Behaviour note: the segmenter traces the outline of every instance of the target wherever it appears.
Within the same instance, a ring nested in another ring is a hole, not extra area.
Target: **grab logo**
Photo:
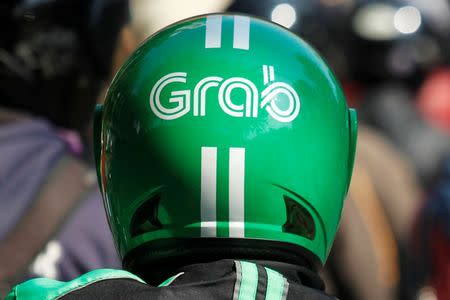
[[[276,120],[284,123],[293,121],[298,116],[300,109],[300,100],[298,94],[289,84],[282,82],[275,82],[274,67],[265,65],[263,67],[263,81],[266,86],[260,93],[252,81],[242,77],[233,77],[225,79],[218,76],[209,76],[202,79],[196,84],[193,91],[189,90],[170,90],[172,83],[186,83],[187,77],[187,73],[183,72],[175,72],[165,75],[157,81],[151,90],[150,95],[150,106],[153,113],[158,117],[164,120],[172,120],[177,119],[187,114],[191,113],[196,117],[202,117],[207,115],[207,106],[214,104],[209,102],[214,98],[210,96],[208,102],[206,95],[209,89],[214,88],[218,88],[217,95],[217,101],[223,112],[231,116],[239,118],[257,118],[260,110],[266,110],[271,117]],[[232,98],[232,91],[237,89],[243,91],[245,95],[244,101],[240,100],[238,104]],[[161,92],[165,89],[169,89],[170,93],[169,99],[161,99]]]

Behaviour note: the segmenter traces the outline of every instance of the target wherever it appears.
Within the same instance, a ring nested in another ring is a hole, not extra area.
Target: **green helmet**
[[[292,263],[307,262],[315,266],[324,264],[334,239],[351,176],[354,158],[357,127],[356,112],[348,108],[341,89],[332,72],[315,51],[297,36],[280,26],[247,16],[214,14],[191,18],[169,26],[148,39],[134,52],[115,77],[109,88],[104,105],[97,108],[95,127],[95,143],[98,174],[109,223],[119,252],[126,268],[136,271],[142,265],[208,260],[219,258],[273,259]]]

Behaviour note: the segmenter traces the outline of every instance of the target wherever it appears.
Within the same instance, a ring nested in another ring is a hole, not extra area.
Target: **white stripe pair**
[[[233,48],[238,49],[249,50],[250,23],[249,17],[243,16],[234,16],[233,41]],[[222,15],[212,15],[207,17],[206,22],[206,29],[205,48],[221,48],[222,34]]]
[[[217,170],[217,147],[201,147],[201,237],[217,237]],[[245,148],[230,148],[229,151],[229,216],[229,236],[233,237],[244,238],[244,196],[245,164]]]

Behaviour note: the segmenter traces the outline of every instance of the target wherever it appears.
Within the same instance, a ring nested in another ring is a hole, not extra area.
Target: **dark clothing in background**
[[[0,242],[4,239],[30,207],[37,196],[42,186],[58,165],[66,156],[73,156],[68,143],[61,135],[59,131],[44,120],[28,118],[10,118],[9,113],[1,112],[0,117]],[[116,268],[120,265],[108,227],[100,194],[95,184],[95,173],[86,175],[85,181],[91,181],[92,188],[87,191],[67,217],[38,255],[34,258],[24,279],[38,276],[52,278],[60,280],[69,280],[95,268]]]

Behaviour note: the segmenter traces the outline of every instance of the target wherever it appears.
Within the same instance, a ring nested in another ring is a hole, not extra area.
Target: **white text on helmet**
[[[184,72],[174,72],[166,75],[159,79],[152,88],[150,94],[150,106],[153,113],[158,117],[164,120],[172,120],[177,119],[191,112],[192,111],[193,116],[199,117],[206,116],[207,112],[206,94],[207,90],[213,87],[218,88],[217,100],[222,111],[231,116],[240,118],[244,117],[249,118],[258,118],[259,109],[265,109],[272,118],[280,122],[291,122],[298,116],[300,109],[300,102],[298,94],[289,84],[282,82],[270,82],[275,80],[273,67],[264,65],[263,68],[263,82],[267,85],[260,94],[254,82],[242,77],[233,77],[225,79],[217,76],[209,76],[204,78],[197,83],[194,88],[193,95],[191,90],[179,90],[171,91],[170,97],[166,102],[171,104],[168,106],[162,104],[161,93],[163,89],[170,88],[170,83],[186,83],[188,74]],[[232,100],[231,93],[234,89],[239,89],[245,92],[245,102],[238,104]],[[279,106],[280,99],[287,99],[287,105]]]

